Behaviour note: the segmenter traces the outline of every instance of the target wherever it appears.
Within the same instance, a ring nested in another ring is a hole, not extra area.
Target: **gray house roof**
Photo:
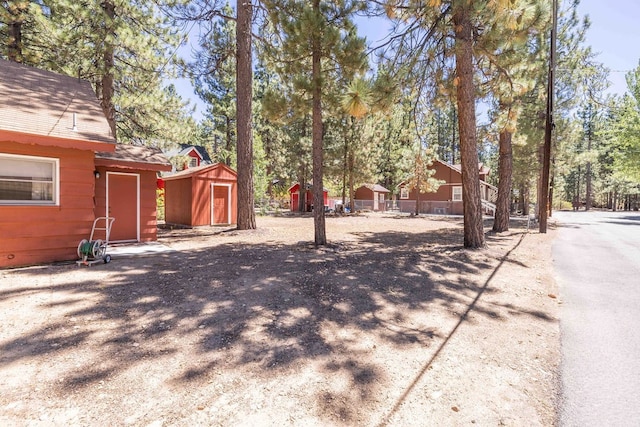
[[[89,82],[0,59],[0,130],[42,136],[94,142],[115,143],[114,138],[99,102]]]
[[[114,152],[96,152],[96,164],[108,166],[112,165],[129,167],[137,169],[167,171],[171,171],[171,165],[169,161],[159,148],[152,147],[121,144],[117,144]]]
[[[179,144],[179,148],[172,149],[165,152],[166,156],[170,158],[177,156],[187,155],[191,150],[195,150],[205,164],[212,164],[212,161],[205,147],[197,145],[185,144]]]

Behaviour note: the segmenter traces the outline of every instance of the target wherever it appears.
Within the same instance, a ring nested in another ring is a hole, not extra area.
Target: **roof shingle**
[[[27,134],[93,142],[115,143],[115,140],[98,100],[89,82],[0,59],[0,126],[0,130],[18,132]]]

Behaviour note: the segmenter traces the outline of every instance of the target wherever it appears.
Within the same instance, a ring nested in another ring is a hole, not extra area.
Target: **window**
[[[383,193],[379,193],[379,203],[385,203],[385,194]]]
[[[194,167],[198,166],[198,159],[194,157],[190,158],[189,167]]]
[[[58,205],[59,171],[59,159],[4,154],[0,154],[0,204],[9,205]]]
[[[407,188],[405,187],[401,187],[400,192],[400,199],[409,199],[409,192]]]
[[[462,187],[460,186],[454,186],[456,187],[452,187],[453,192],[452,196],[452,200],[455,201],[462,201]]]

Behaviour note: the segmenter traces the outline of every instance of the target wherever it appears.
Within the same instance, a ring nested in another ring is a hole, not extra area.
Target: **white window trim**
[[[462,186],[453,186],[452,189],[452,201],[462,201]],[[459,193],[458,191],[455,191],[459,189]]]
[[[228,224],[232,224],[232,213],[231,204],[232,206],[231,194],[232,184],[226,183],[214,183],[216,182],[210,184],[210,225],[218,225],[214,221],[215,216],[214,207],[214,187],[217,186],[223,187],[227,187],[227,193],[228,197],[227,199],[228,203],[227,210],[228,220]]]
[[[0,153],[1,158],[17,159],[29,161],[36,161],[50,163],[53,167],[53,175],[52,179],[53,187],[53,200],[0,200],[0,205],[8,205],[17,206],[21,205],[26,206],[60,206],[60,160],[56,158],[22,155]]]
[[[400,198],[401,200],[405,200],[409,199],[409,190],[405,187],[401,187],[400,190]]]
[[[110,217],[109,210],[110,205],[111,201],[109,199],[109,178],[113,175],[132,176],[136,178],[136,235],[135,242],[140,242],[141,227],[140,220],[140,174],[135,173],[131,173],[117,172],[107,171],[106,184],[105,188],[106,192],[105,209],[105,217]],[[118,242],[129,242],[135,240],[122,240]]]

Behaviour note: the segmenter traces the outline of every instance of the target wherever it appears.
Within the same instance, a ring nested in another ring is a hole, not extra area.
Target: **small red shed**
[[[189,168],[183,171],[164,177],[165,189],[165,219],[167,223],[191,226],[212,225],[225,225],[237,223],[237,173],[229,167],[221,163]]]
[[[96,153],[95,164],[96,185],[95,192],[96,216],[108,216],[116,218],[111,229],[110,241],[117,242],[138,242],[155,241],[157,237],[157,206],[156,199],[157,173],[163,171],[170,171],[173,167],[158,148],[118,144],[114,153]]]
[[[302,192],[300,190],[300,183],[296,183],[289,188],[290,198],[290,210],[294,212],[299,211],[299,199],[301,193],[304,200],[304,206],[305,212],[311,212],[313,207],[313,199],[312,184],[307,182],[306,187],[306,191]],[[323,188],[323,196],[324,206],[328,206],[328,190]]]

